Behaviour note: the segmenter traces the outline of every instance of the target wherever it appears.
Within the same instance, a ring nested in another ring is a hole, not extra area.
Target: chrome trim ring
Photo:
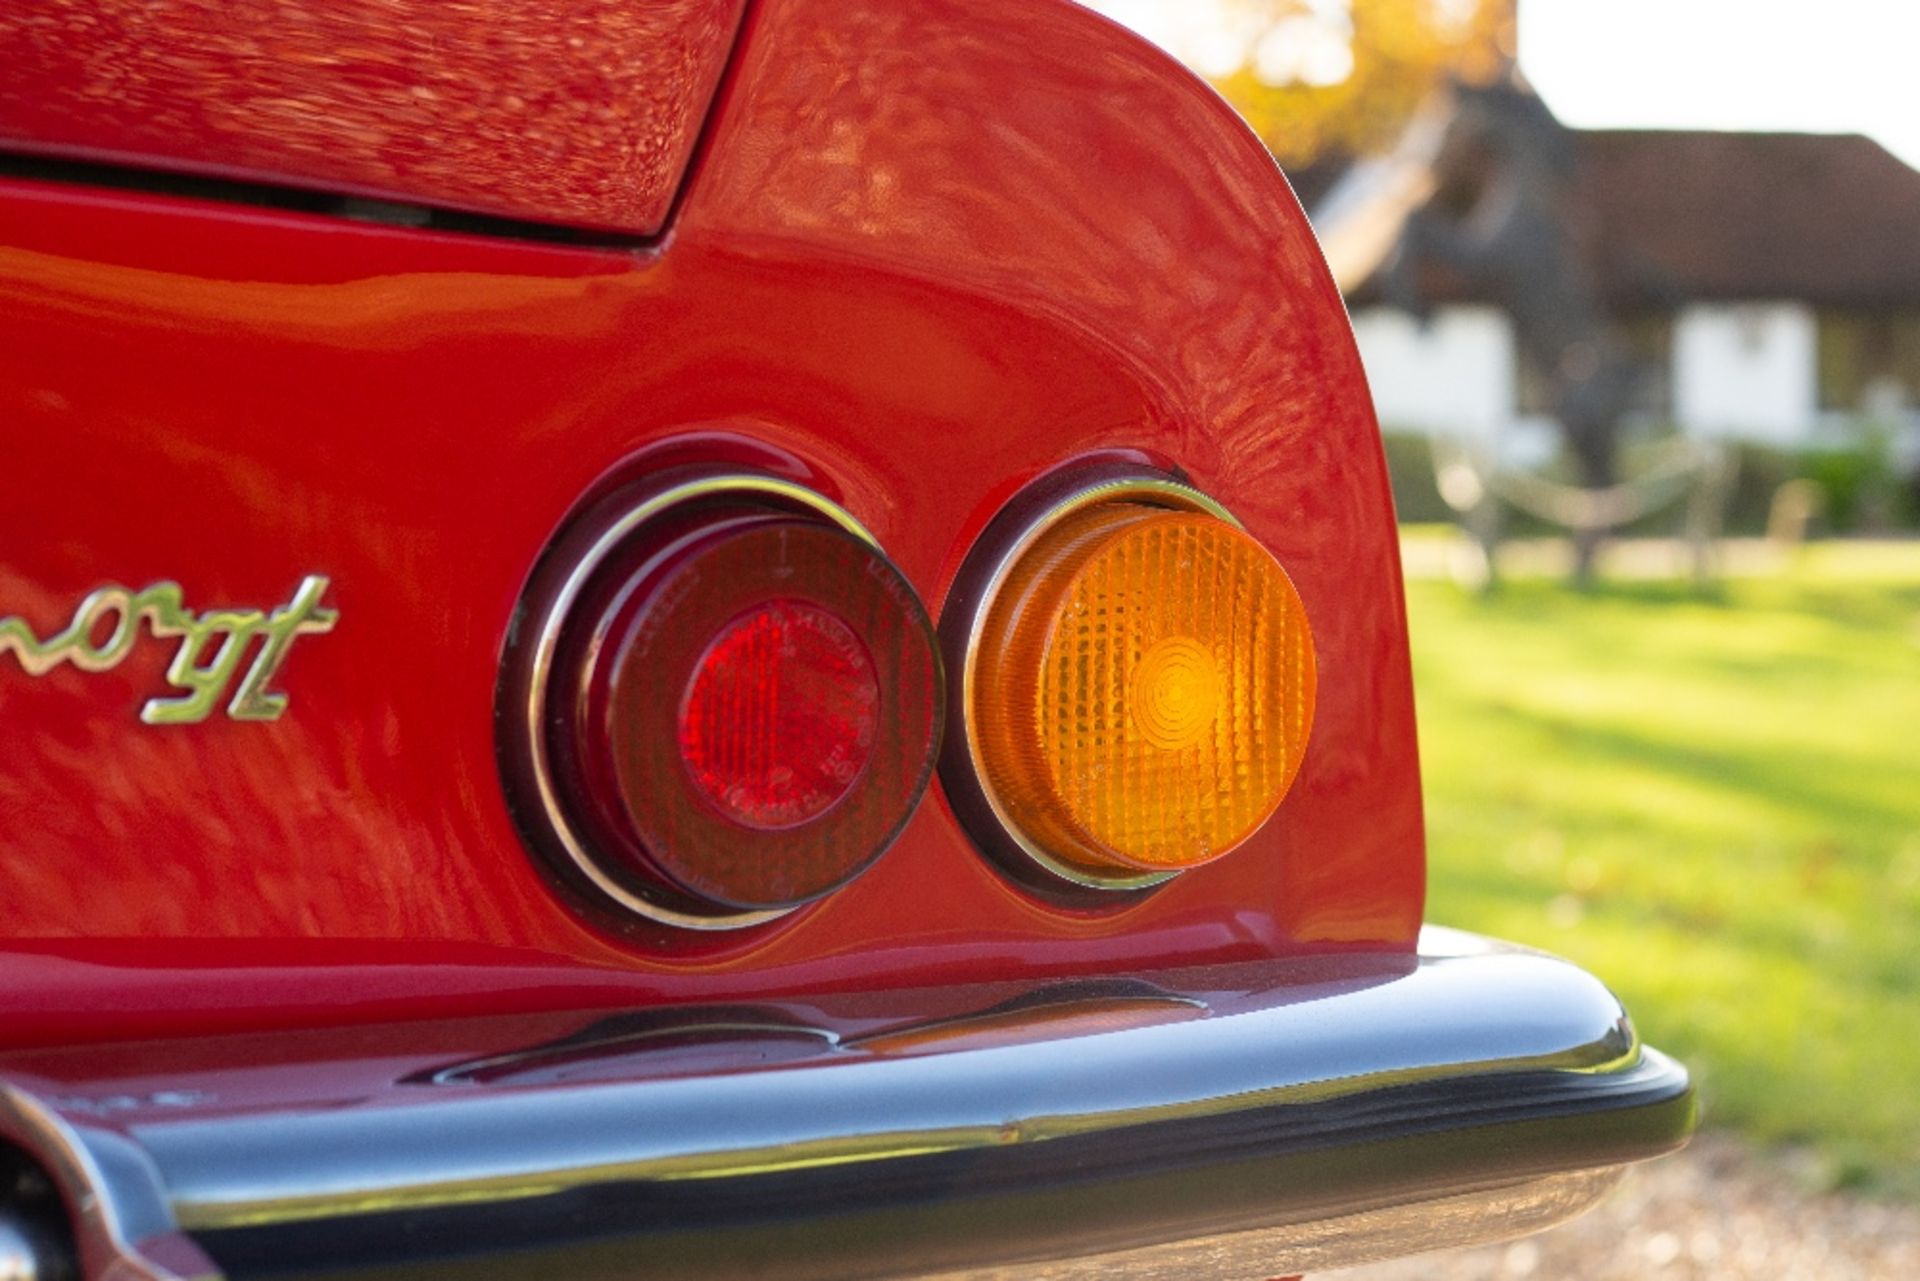
[[[1133,892],[1162,885],[1180,874],[1181,869],[1132,875],[1105,875],[1062,861],[1036,844],[1019,827],[993,789],[980,752],[974,719],[975,675],[982,629],[1012,568],[1043,534],[1071,515],[1089,507],[1129,498],[1172,509],[1200,512],[1244,530],[1244,525],[1219,503],[1190,486],[1165,477],[1141,474],[1088,479],[1047,502],[1031,515],[1021,515],[1018,497],[1006,510],[1017,519],[1017,532],[1002,543],[991,524],[962,570],[963,578],[983,551],[992,558],[982,586],[957,620],[964,625],[964,655],[961,660],[960,715],[949,719],[961,727],[971,777],[1002,838],[1047,875],[1069,886],[1102,891]],[[945,642],[949,619],[943,611],[941,631]]]
[[[789,915],[801,906],[709,915],[688,913],[655,899],[615,877],[599,864],[576,825],[569,820],[557,791],[543,727],[546,719],[548,681],[566,621],[580,594],[617,547],[642,524],[673,507],[696,499],[733,494],[770,496],[805,507],[879,550],[876,538],[849,513],[821,495],[796,483],[749,473],[727,473],[677,482],[648,494],[605,529],[576,562],[542,616],[530,665],[525,707],[525,727],[535,789],[549,831],[572,865],[602,894],[630,912],[659,923],[692,930],[729,930],[759,925]]]

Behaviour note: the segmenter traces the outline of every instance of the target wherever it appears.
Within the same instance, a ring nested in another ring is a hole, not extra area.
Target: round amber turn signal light
[[[1279,806],[1299,768],[1314,713],[1315,671],[1309,624],[1300,597],[1276,559],[1245,531],[1213,514],[1122,500],[1076,509],[1043,530],[1005,571],[978,632],[967,698],[974,756],[989,802],[1019,843],[1042,860],[1099,878],[1175,872],[1221,857],[1251,837]]]

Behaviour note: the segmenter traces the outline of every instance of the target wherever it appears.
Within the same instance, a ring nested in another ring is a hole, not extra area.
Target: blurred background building
[[[1815,446],[1865,415],[1912,439],[1920,424],[1920,174],[1865,136],[1693,131],[1567,131],[1572,176],[1561,212],[1584,269],[1627,346],[1645,369],[1629,411],[1647,422],[1786,448]],[[1544,372],[1522,358],[1511,317],[1483,281],[1436,263],[1417,284],[1430,310],[1423,318],[1393,305],[1375,265],[1344,280],[1383,423],[1402,428],[1488,435],[1548,413]],[[1307,185],[1300,194],[1310,202],[1327,194]]]
[[[1573,533],[1583,572],[1602,534],[1657,519],[1709,532],[1778,530],[1783,492],[1824,530],[1874,532],[1920,524],[1920,173],[1874,139],[1855,133],[1565,127],[1534,89],[1522,54],[1529,17],[1547,6],[1505,0],[1095,0],[1206,73],[1260,132],[1289,173],[1352,308],[1405,518],[1466,518],[1491,493],[1521,521]],[[1742,37],[1805,41],[1798,66],[1781,69],[1779,93],[1813,93],[1793,72],[1813,70],[1832,31],[1810,5],[1666,6],[1714,37],[1699,59],[1737,57]],[[1611,62],[1621,97],[1649,88],[1630,63]],[[1654,24],[1638,29],[1636,50],[1660,50],[1674,33]],[[1857,75],[1877,75],[1869,41],[1857,41]],[[1449,493],[1448,462],[1474,472]],[[1587,6],[1632,22],[1629,5]],[[1699,22],[1712,9],[1725,19],[1717,29]]]

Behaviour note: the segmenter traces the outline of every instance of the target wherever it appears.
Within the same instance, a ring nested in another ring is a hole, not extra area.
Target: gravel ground
[[[1680,1154],[1630,1170],[1621,1186],[1594,1211],[1547,1232],[1513,1243],[1447,1252],[1316,1275],[1318,1281],[1697,1281],[1920,1281],[1920,1208],[1883,1203],[1841,1194],[1811,1194],[1791,1172],[1724,1135],[1705,1134]]]

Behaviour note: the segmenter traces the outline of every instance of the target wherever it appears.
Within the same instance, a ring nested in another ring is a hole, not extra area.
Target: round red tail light
[[[679,749],[697,787],[719,812],[742,826],[767,831],[797,827],[819,816],[847,794],[869,762],[878,723],[880,688],[870,653],[846,621],[824,608],[801,600],[777,599],[753,607],[726,627],[699,661],[679,714]]]
[[[754,924],[831,892],[874,863],[904,826],[931,778],[943,699],[932,625],[911,586],[851,518],[812,495],[776,481],[742,478],[675,487],[587,525],[599,531],[564,581],[534,597],[545,618],[524,679],[508,683],[524,718],[508,743],[508,779],[530,776],[545,844],[558,846],[563,870],[630,910],[675,924],[705,927]],[[581,546],[578,533],[556,549],[556,560]]]

